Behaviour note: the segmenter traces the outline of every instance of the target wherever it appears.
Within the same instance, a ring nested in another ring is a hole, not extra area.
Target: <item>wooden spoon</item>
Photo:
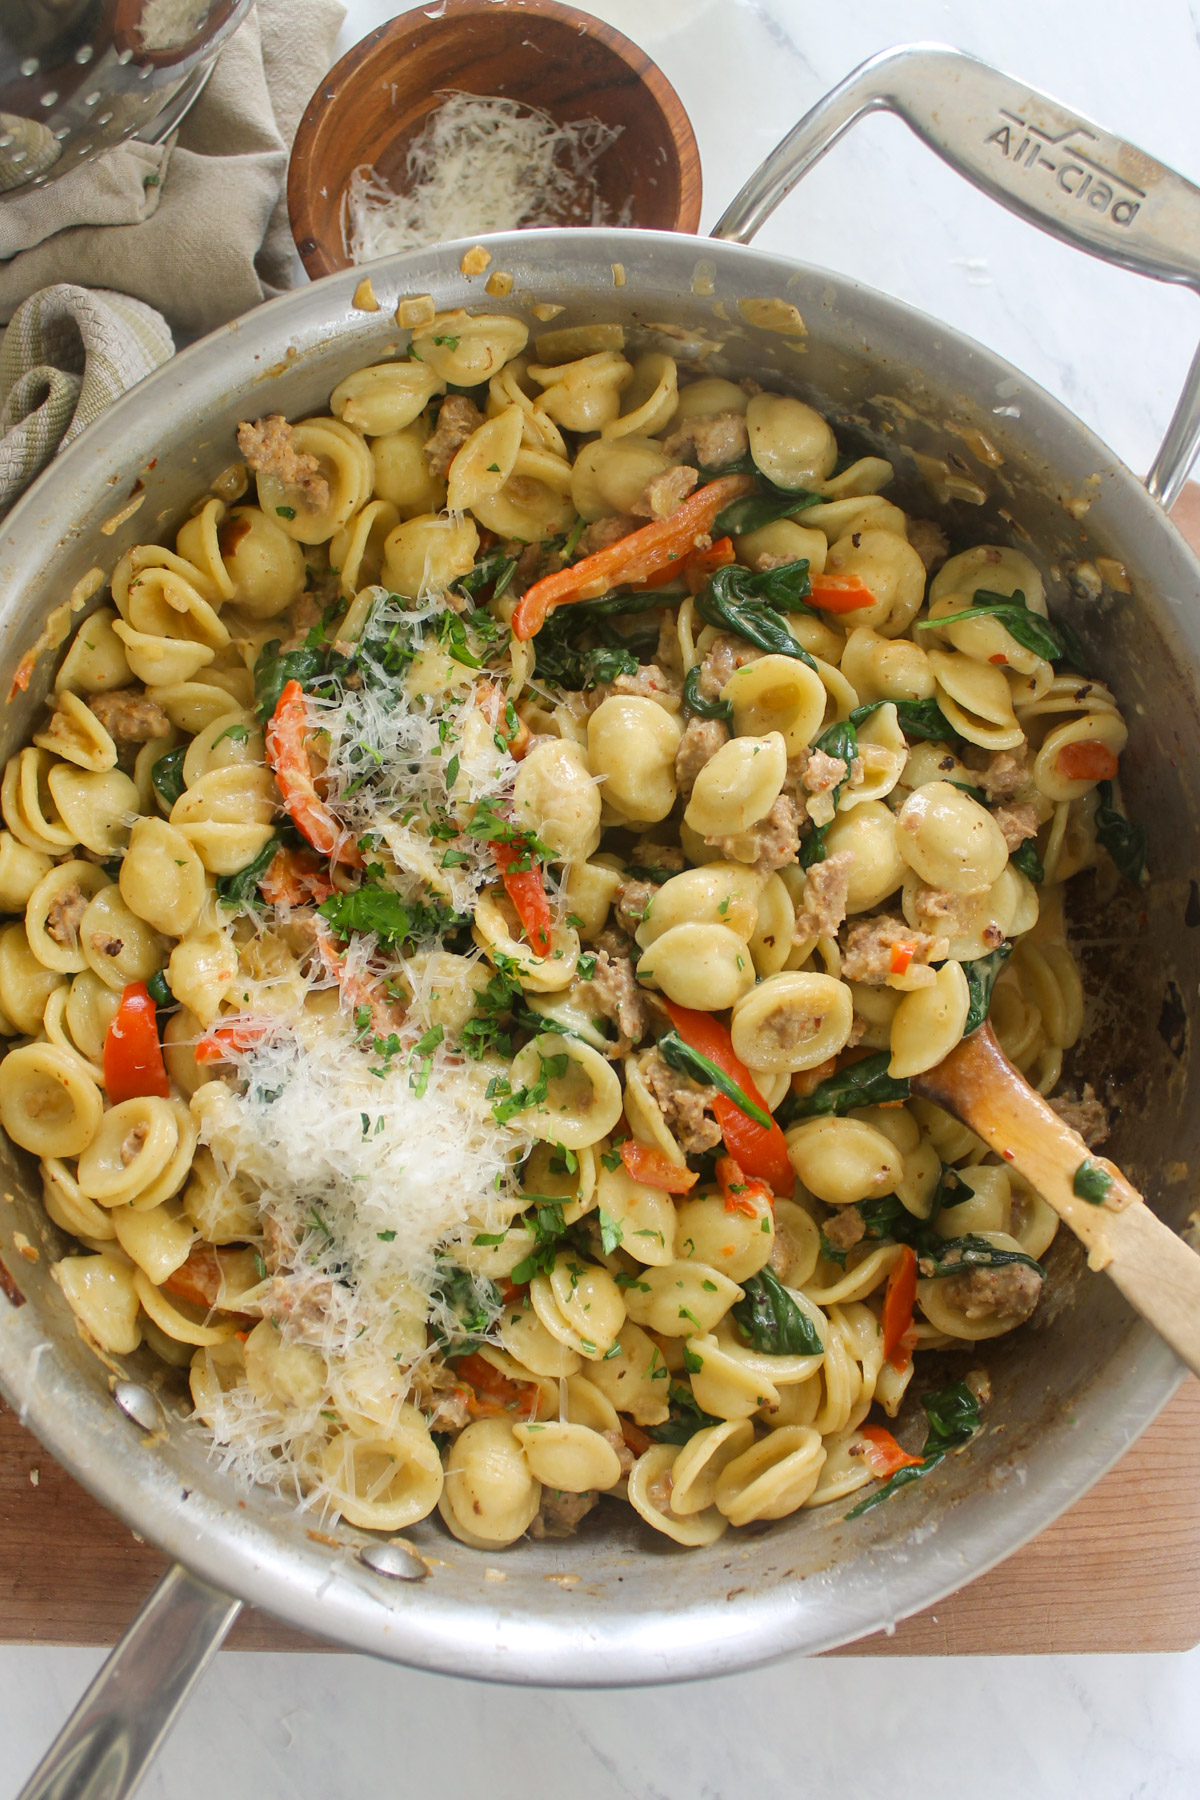
[[[1026,1081],[1004,1054],[986,1021],[935,1067],[911,1080],[912,1092],[936,1103],[969,1127],[1045,1199],[1087,1247],[1089,1268],[1106,1271],[1125,1297],[1195,1374],[1200,1375],[1200,1257],[1150,1210],[1143,1198],[1111,1161],[1092,1155],[1082,1139]],[[1107,1194],[1098,1205],[1078,1196],[1072,1183],[1085,1159],[1111,1179]]]

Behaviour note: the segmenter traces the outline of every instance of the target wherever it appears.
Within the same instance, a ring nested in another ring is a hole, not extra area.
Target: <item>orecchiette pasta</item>
[[[1064,881],[1105,861],[1127,728],[1111,690],[1050,652],[1054,590],[1033,547],[955,544],[886,495],[894,463],[870,452],[845,460],[829,420],[796,395],[688,368],[692,351],[670,332],[648,349],[615,324],[579,322],[529,340],[524,319],[429,306],[407,350],[344,373],[324,415],[242,421],[228,467],[165,543],[131,548],[63,653],[50,700],[0,782],[0,1126],[38,1162],[48,1220],[77,1242],[55,1273],[83,1336],[111,1360],[145,1345],[182,1382],[227,1466],[368,1530],[393,1532],[434,1514],[471,1551],[569,1531],[604,1495],[680,1546],[842,1501],[877,1478],[884,1419],[905,1414],[915,1361],[1015,1330],[1037,1307],[1058,1216],[969,1130],[907,1088],[951,1051],[983,1005],[1009,1058],[1045,1094],[1085,1032],[1084,993],[1067,938]]]

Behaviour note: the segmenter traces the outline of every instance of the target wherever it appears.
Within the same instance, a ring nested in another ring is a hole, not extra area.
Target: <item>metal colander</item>
[[[2,0],[0,7],[0,198],[46,184],[132,136],[157,143],[175,128],[201,90],[221,45],[248,13],[252,0]]]

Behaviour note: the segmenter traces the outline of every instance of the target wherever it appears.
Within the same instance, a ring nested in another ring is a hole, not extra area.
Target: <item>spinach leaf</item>
[[[943,1460],[948,1450],[968,1441],[980,1425],[978,1401],[965,1383],[958,1382],[945,1389],[925,1395],[921,1399],[930,1423],[920,1462],[902,1468],[866,1499],[851,1509],[844,1517],[847,1521],[859,1516],[893,1495],[903,1487],[927,1474]]]
[[[789,517],[809,507],[823,503],[824,496],[801,490],[790,492],[776,487],[759,475],[761,492],[741,496],[733,501],[718,514],[712,528],[713,537],[724,535],[735,536],[748,534],[780,519]],[[725,474],[735,472],[740,465],[727,465],[720,473]],[[756,467],[752,464],[746,472],[757,473]]]
[[[743,1339],[761,1353],[772,1355],[821,1355],[824,1345],[813,1322],[769,1269],[764,1268],[741,1284],[745,1290],[744,1297],[731,1308],[731,1314]]]
[[[987,1017],[995,982],[1004,964],[1013,951],[1012,943],[1007,941],[989,955],[961,965],[967,980],[970,997],[970,1005],[963,1033],[964,1038],[980,1027]]]
[[[710,700],[702,697],[699,693],[698,685],[701,673],[701,664],[696,662],[687,673],[683,686],[683,701],[686,708],[695,715],[704,719],[732,720],[733,715],[732,702],[718,698]]]
[[[164,753],[152,764],[151,781],[156,791],[166,804],[173,807],[185,790],[182,768],[187,746],[183,745]]]
[[[799,1119],[827,1115],[841,1116],[856,1108],[909,1098],[911,1089],[908,1078],[891,1078],[887,1072],[891,1058],[890,1051],[883,1050],[849,1065],[823,1081],[808,1095],[790,1095],[779,1108],[779,1122],[787,1126]]]
[[[979,1268],[994,1268],[1012,1264],[1022,1264],[1034,1269],[1043,1280],[1046,1272],[1037,1261],[1022,1251],[1011,1251],[993,1245],[985,1238],[976,1234],[967,1234],[959,1238],[936,1240],[941,1256],[928,1249],[920,1254],[919,1271],[923,1279],[937,1279],[950,1277]]]
[[[1010,855],[1010,862],[1032,882],[1041,884],[1044,880],[1045,874],[1043,865],[1037,851],[1035,839],[1030,838],[1023,841]]]
[[[263,645],[254,666],[254,702],[258,718],[264,725],[269,722],[283,689],[290,680],[298,680],[302,686],[310,685],[325,672],[326,656],[322,649],[309,645],[287,652],[281,652],[281,639],[272,639]]]
[[[1099,803],[1095,816],[1096,835],[1122,874],[1135,884],[1140,884],[1144,878],[1146,866],[1146,834],[1142,827],[1133,825],[1113,803],[1113,790],[1111,781],[1100,782],[1098,789]]]
[[[669,1419],[658,1426],[646,1427],[647,1433],[655,1442],[683,1445],[698,1432],[722,1421],[700,1409],[689,1388],[681,1383],[671,1382],[669,1393]]]
[[[1094,1205],[1102,1205],[1112,1185],[1112,1178],[1088,1157],[1076,1169],[1072,1185],[1074,1194]]]
[[[1018,589],[1010,596],[997,593],[982,588],[975,591],[970,607],[932,620],[920,621],[919,628],[941,627],[953,622],[982,617],[994,617],[1019,645],[1052,662],[1065,656],[1068,650],[1062,633],[1047,619],[1029,609],[1024,593]]]
[[[216,892],[222,907],[233,910],[259,905],[258,884],[273,862],[282,842],[280,835],[276,831],[252,861],[231,875],[216,877]]]
[[[488,1278],[470,1273],[440,1253],[436,1258],[437,1266],[436,1282],[430,1299],[440,1304],[452,1318],[453,1324],[434,1309],[430,1329],[433,1340],[455,1358],[475,1349],[482,1342],[501,1308],[500,1292]]]
[[[669,1067],[715,1088],[729,1099],[748,1117],[767,1130],[771,1129],[773,1122],[771,1115],[749,1098],[738,1084],[712,1061],[686,1043],[677,1032],[671,1031],[658,1040],[657,1049]]]
[[[451,583],[452,590],[473,598],[483,587],[494,584],[492,597],[497,599],[501,597],[508,587],[517,568],[517,558],[508,556],[501,547],[496,547],[476,560],[471,570]]]
[[[318,912],[344,940],[354,933],[375,934],[383,945],[390,948],[423,938],[443,935],[462,921],[448,908],[440,904],[407,901],[392,890],[370,882],[366,882],[351,892],[332,895],[317,908]]]
[[[923,1396],[922,1403],[930,1422],[929,1434],[924,1448],[926,1454],[933,1448],[952,1448],[969,1440],[980,1427],[979,1405],[976,1396],[965,1383],[960,1381],[945,1388]]]
[[[849,779],[851,764],[858,753],[857,731],[853,721],[836,721],[815,741],[814,748],[845,762],[846,774],[832,789],[832,798],[835,809],[841,794]],[[817,825],[801,842],[798,858],[800,866],[805,869],[825,860],[827,852],[825,841],[828,825]]]
[[[911,741],[957,742],[958,736],[935,700],[895,702],[898,722],[905,737]],[[849,715],[851,723],[856,727],[888,701],[878,701],[857,707]]]
[[[771,597],[778,589],[763,585],[761,577],[733,564],[716,571],[695,601],[696,612],[707,623],[740,636],[768,654],[783,654],[805,663],[816,671],[816,663],[809,653],[800,645],[774,607]],[[775,570],[764,573],[778,577],[783,571]],[[789,603],[791,610],[796,610],[795,603]]]

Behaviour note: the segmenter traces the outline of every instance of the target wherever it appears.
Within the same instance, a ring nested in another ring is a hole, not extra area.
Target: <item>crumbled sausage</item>
[[[977,893],[958,893],[918,883],[913,892],[913,906],[918,918],[946,932],[949,937],[956,938],[970,930],[979,911],[980,897]]]
[[[685,800],[690,799],[698,773],[717,751],[729,740],[730,732],[723,720],[692,717],[685,729],[675,757],[675,773],[679,794]]]
[[[902,918],[885,914],[849,926],[843,953],[842,978],[847,981],[857,981],[870,985],[884,985],[891,971],[892,950],[901,945],[912,952],[909,964],[927,965],[945,960],[950,949],[946,937],[935,937],[914,929]]]
[[[652,1051],[642,1066],[643,1079],[662,1112],[664,1121],[686,1154],[701,1154],[717,1145],[721,1139],[721,1128],[709,1112],[717,1091],[669,1067],[658,1051]]]
[[[979,772],[980,784],[989,802],[1010,797],[1029,781],[1028,756],[1028,746],[1023,744],[1015,750],[1002,750],[990,753],[986,768]]]
[[[88,705],[120,750],[123,745],[140,744],[169,736],[171,728],[169,718],[157,701],[138,689],[124,688],[94,695],[88,700]]]
[[[847,764],[843,759],[831,756],[817,748],[808,754],[801,778],[802,784],[806,791],[813,795],[828,792],[847,779],[848,771]]]
[[[917,552],[927,572],[931,574],[939,568],[946,559],[949,551],[949,544],[946,534],[936,522],[924,519],[908,520],[907,529],[908,541]]]
[[[302,594],[289,610],[289,616],[294,628],[290,636],[282,641],[282,650],[288,651],[302,647],[313,627],[319,624],[323,616],[323,610],[319,596],[307,591]]]
[[[636,1458],[619,1430],[609,1429],[600,1434],[613,1447],[618,1457],[622,1478],[627,1477],[634,1465]]]
[[[48,908],[45,924],[46,934],[58,944],[73,949],[77,946],[80,924],[89,904],[89,900],[77,883],[73,883],[58,894]]]
[[[794,934],[795,944],[814,937],[833,937],[845,920],[850,876],[853,865],[853,852],[840,851],[809,867],[805,877],[804,906],[796,915]]]
[[[656,841],[647,834],[635,841],[630,852],[629,862],[632,866],[676,873],[680,872],[686,867],[686,857],[681,847]]]
[[[1024,1264],[1013,1263],[994,1268],[976,1268],[967,1273],[945,1279],[943,1294],[948,1304],[969,1320],[1002,1319],[1016,1326],[1031,1317],[1041,1297],[1043,1282],[1038,1272]],[[953,1252],[949,1252],[946,1261],[953,1260]]]
[[[476,405],[467,396],[448,394],[442,402],[436,427],[422,449],[429,474],[436,478],[444,477],[462,445],[484,422],[484,417]]]
[[[765,817],[744,832],[730,836],[707,838],[706,842],[717,847],[724,858],[750,864],[760,873],[768,874],[793,862],[797,857],[800,841],[800,813],[796,803],[788,793],[780,793]]]
[[[1089,1148],[1097,1147],[1109,1137],[1109,1118],[1107,1108],[1097,1097],[1090,1083],[1085,1083],[1080,1097],[1053,1096],[1047,1102],[1066,1124],[1079,1133]]]
[[[650,479],[632,509],[635,516],[658,520],[668,519],[676,513],[696,486],[699,478],[696,470],[686,465],[677,465],[661,472]]]
[[[578,553],[580,557],[591,555],[608,548],[640,527],[637,519],[624,515],[616,515],[599,519],[588,525],[581,535],[578,545]]]
[[[292,427],[282,415],[274,414],[253,422],[243,421],[237,427],[238,446],[249,468],[256,472],[275,476],[280,482],[298,492],[307,506],[318,513],[329,504],[329,485],[316,456],[295,449]]]
[[[583,1518],[598,1504],[599,1493],[595,1490],[573,1493],[544,1487],[538,1512],[529,1528],[529,1535],[535,1539],[562,1539],[574,1535]]]
[[[96,931],[91,934],[91,940],[92,946],[96,953],[111,958],[115,958],[120,955],[124,947],[123,940],[118,937],[102,931]]]
[[[146,1123],[139,1123],[128,1131],[122,1141],[120,1151],[120,1159],[123,1167],[128,1167],[135,1159],[140,1152],[147,1138],[149,1129]]]
[[[593,947],[598,951],[603,951],[614,959],[631,956],[637,953],[637,947],[632,936],[623,929],[610,924],[604,928],[595,939]]]
[[[852,1204],[841,1208],[821,1225],[822,1235],[834,1248],[843,1251],[849,1250],[861,1241],[865,1235],[865,1223],[858,1205]]]
[[[998,806],[993,815],[1002,833],[1010,853],[1019,847],[1021,843],[1036,835],[1039,825],[1037,807],[1028,801]]]
[[[612,694],[645,697],[661,702],[678,702],[681,692],[681,683],[679,677],[662,669],[654,663],[640,665],[635,673],[621,673],[612,682],[599,685],[594,691],[593,697],[596,705]],[[677,704],[667,707],[673,712],[678,710]]]
[[[744,455],[749,447],[748,428],[743,414],[731,410],[711,414],[697,415],[687,420],[663,443],[664,453],[672,456],[687,455],[693,448],[698,462],[704,469],[718,469]]]
[[[617,923],[631,934],[635,933],[645,917],[654,895],[659,890],[659,884],[638,878],[622,879],[614,899],[614,912]]]
[[[629,957],[614,957],[599,949],[596,953],[596,966],[592,977],[581,986],[579,997],[585,1009],[594,1008],[597,1013],[616,1024],[620,1042],[610,1047],[610,1056],[623,1055],[644,1036],[646,1028],[646,1011],[642,995],[636,983],[632,961]]]
[[[728,633],[718,633],[711,643],[702,663],[697,686],[700,697],[711,700],[717,697],[734,671],[749,662],[759,659],[763,653],[740,638]]]

